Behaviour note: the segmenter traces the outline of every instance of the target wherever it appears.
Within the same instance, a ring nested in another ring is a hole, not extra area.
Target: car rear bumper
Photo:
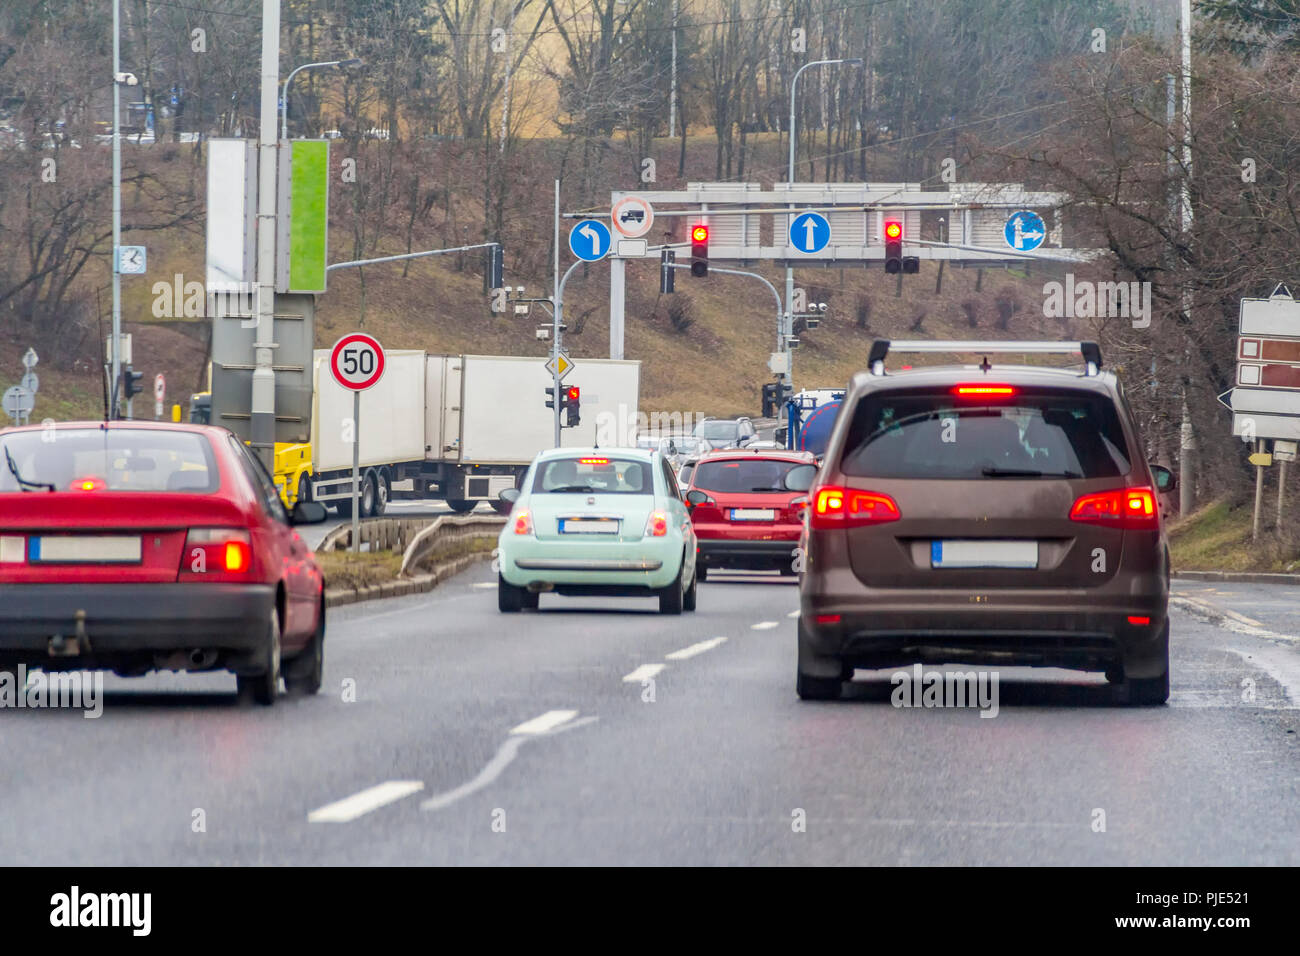
[[[275,600],[275,591],[270,585],[202,583],[141,584],[34,584],[6,585],[0,607],[0,655],[11,657],[32,653],[47,654],[51,638],[61,636],[71,641],[82,631],[94,656],[133,651],[158,651],[200,648],[253,651],[265,640],[266,624]]]
[[[980,594],[934,590],[871,591],[869,597],[846,600],[801,596],[801,656],[853,663],[863,667],[888,667],[914,663],[979,663],[1098,670],[1122,660],[1126,674],[1138,678],[1158,675],[1165,666],[1164,628],[1167,622],[1167,592],[1160,588],[1148,594],[1104,593],[1067,589],[1013,590]]]
[[[637,541],[579,541],[502,538],[499,558],[502,577],[511,585],[539,590],[557,590],[566,586],[636,590],[663,588],[675,580],[681,565],[683,542],[679,536],[671,534],[658,539],[644,538]]]
[[[788,538],[763,540],[757,539],[697,538],[698,552],[704,564],[709,567],[723,567],[731,565],[752,566],[771,566],[792,562],[800,533],[796,529]]]

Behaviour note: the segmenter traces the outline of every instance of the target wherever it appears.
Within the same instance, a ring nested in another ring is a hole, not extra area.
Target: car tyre
[[[702,582],[707,580],[708,570],[707,566],[697,563],[696,572],[696,582]]]
[[[376,514],[375,509],[378,497],[376,489],[376,483],[375,472],[368,472],[362,477],[360,499],[360,517],[372,517]]]
[[[1163,646],[1163,671],[1155,677],[1145,678],[1129,678],[1114,687],[1130,706],[1158,706],[1167,703],[1170,691],[1168,640],[1169,636],[1169,623],[1167,619],[1160,639]]]
[[[683,612],[685,597],[683,575],[685,561],[684,556],[676,576],[669,585],[659,590],[658,594],[659,600],[659,610],[660,614],[679,615]]]
[[[373,516],[382,516],[385,512],[391,497],[391,486],[386,472],[381,470],[374,473],[375,483],[375,495]]]
[[[241,699],[251,699],[259,705],[270,706],[274,704],[278,693],[281,674],[281,654],[279,618],[276,609],[272,608],[266,628],[266,647],[263,654],[264,668],[260,673],[252,675],[237,675],[237,690]]]
[[[309,696],[317,694],[322,686],[325,631],[325,607],[322,600],[318,614],[318,622],[315,632],[306,647],[284,667],[284,683],[289,694],[297,696]]]
[[[470,501],[463,499],[450,499],[445,499],[446,505],[454,512],[458,514],[463,514],[471,512],[478,502],[474,501]]]
[[[688,612],[696,612],[697,603],[698,565],[695,573],[693,575],[689,586],[683,597],[683,609]]]
[[[504,501],[497,499],[489,501],[490,506],[497,515],[506,516],[510,514],[513,507],[513,503]]]
[[[311,495],[311,484],[309,476],[304,472],[299,478],[297,494],[295,502],[309,502],[312,500]]]
[[[499,611],[503,613],[517,613],[524,609],[526,605],[527,589],[511,585],[499,573],[498,584],[498,603]]]
[[[843,681],[839,678],[825,678],[808,676],[801,671],[797,671],[796,691],[801,700],[837,700],[841,697]]]

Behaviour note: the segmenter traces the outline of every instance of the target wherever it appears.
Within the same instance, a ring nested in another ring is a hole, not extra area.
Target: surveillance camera
[[[817,305],[817,309],[821,312],[825,312],[828,308],[827,303],[823,302]]]

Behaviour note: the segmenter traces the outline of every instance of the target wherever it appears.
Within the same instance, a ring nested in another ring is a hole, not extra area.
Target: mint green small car
[[[500,496],[513,507],[499,538],[499,610],[506,613],[537,608],[541,591],[570,596],[657,596],[661,613],[672,614],[696,610],[696,544],[689,512],[669,462],[656,450],[564,448],[541,452],[531,464],[520,489],[509,489]]]

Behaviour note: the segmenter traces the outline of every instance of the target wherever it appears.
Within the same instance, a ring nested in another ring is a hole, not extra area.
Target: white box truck
[[[311,444],[277,448],[277,478],[290,502],[304,495],[351,514],[353,434],[359,439],[362,516],[380,515],[391,498],[442,499],[455,511],[468,511],[481,500],[504,512],[509,509],[496,497],[504,488],[514,487],[538,452],[554,447],[554,411],[545,406],[553,381],[542,357],[431,355],[418,350],[386,350],[386,369],[379,383],[360,394],[360,423],[352,424],[352,393],[336,384],[328,369],[328,350],[315,351]],[[629,442],[637,421],[640,362],[580,358],[562,386],[580,388],[580,424],[561,429],[561,446],[619,445]]]

